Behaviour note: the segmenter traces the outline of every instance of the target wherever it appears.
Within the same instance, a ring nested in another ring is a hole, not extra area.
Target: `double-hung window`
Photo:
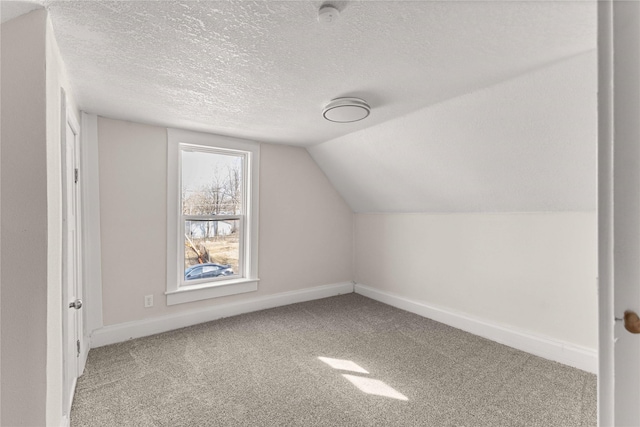
[[[251,141],[186,131],[168,129],[167,258],[167,304],[171,305],[257,290],[258,206],[258,176],[259,144]]]

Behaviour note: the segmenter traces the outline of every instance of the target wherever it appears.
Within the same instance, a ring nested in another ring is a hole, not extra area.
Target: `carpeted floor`
[[[596,426],[596,379],[594,375],[534,356],[354,294],[348,294],[224,319],[158,335],[91,350],[85,373],[79,380],[71,417],[72,426],[418,426]]]

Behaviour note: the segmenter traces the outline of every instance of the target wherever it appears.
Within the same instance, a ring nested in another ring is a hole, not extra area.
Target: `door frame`
[[[629,425],[640,425],[640,412],[637,405],[640,400],[640,336],[631,335],[623,327],[622,317],[625,310],[640,312],[640,180],[640,65],[640,3],[609,0],[600,0],[598,4],[598,213],[599,257],[599,363],[598,386],[598,422],[600,426]]]
[[[614,322],[613,301],[614,297],[613,260],[614,229],[613,218],[613,94],[613,39],[612,4],[608,1],[600,1],[598,5],[598,200],[598,290],[599,317],[598,394],[598,426],[614,426],[614,361],[613,338]]]
[[[62,385],[63,389],[62,404],[63,419],[68,421],[75,391],[77,379],[81,374],[84,366],[83,345],[79,347],[80,351],[69,354],[68,344],[69,334],[73,334],[76,340],[83,342],[84,338],[82,311],[74,310],[74,320],[71,326],[68,321],[70,295],[68,295],[68,262],[67,241],[68,237],[67,214],[67,205],[68,197],[75,198],[74,209],[75,231],[75,271],[71,274],[75,275],[75,299],[82,299],[84,286],[82,271],[82,204],[80,186],[80,182],[74,179],[71,195],[67,190],[68,176],[75,176],[75,169],[80,169],[81,161],[81,146],[80,125],[75,113],[67,104],[65,91],[61,89],[61,119],[60,123],[61,147],[62,223],[62,325]],[[67,160],[67,126],[69,126],[74,135],[73,148],[73,164],[69,166]],[[68,167],[72,168],[69,175]]]

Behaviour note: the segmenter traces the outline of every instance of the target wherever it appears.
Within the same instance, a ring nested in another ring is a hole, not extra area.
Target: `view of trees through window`
[[[182,150],[182,214],[184,221],[184,258],[185,280],[199,279],[240,274],[240,245],[242,229],[241,225],[243,212],[243,156],[209,151]],[[199,264],[204,264],[204,268],[195,268]]]

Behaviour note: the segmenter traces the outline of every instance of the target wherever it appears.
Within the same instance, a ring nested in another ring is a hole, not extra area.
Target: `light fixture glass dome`
[[[358,121],[368,117],[371,108],[364,100],[357,98],[337,98],[333,100],[324,108],[323,113],[324,118],[332,122],[347,123]]]

